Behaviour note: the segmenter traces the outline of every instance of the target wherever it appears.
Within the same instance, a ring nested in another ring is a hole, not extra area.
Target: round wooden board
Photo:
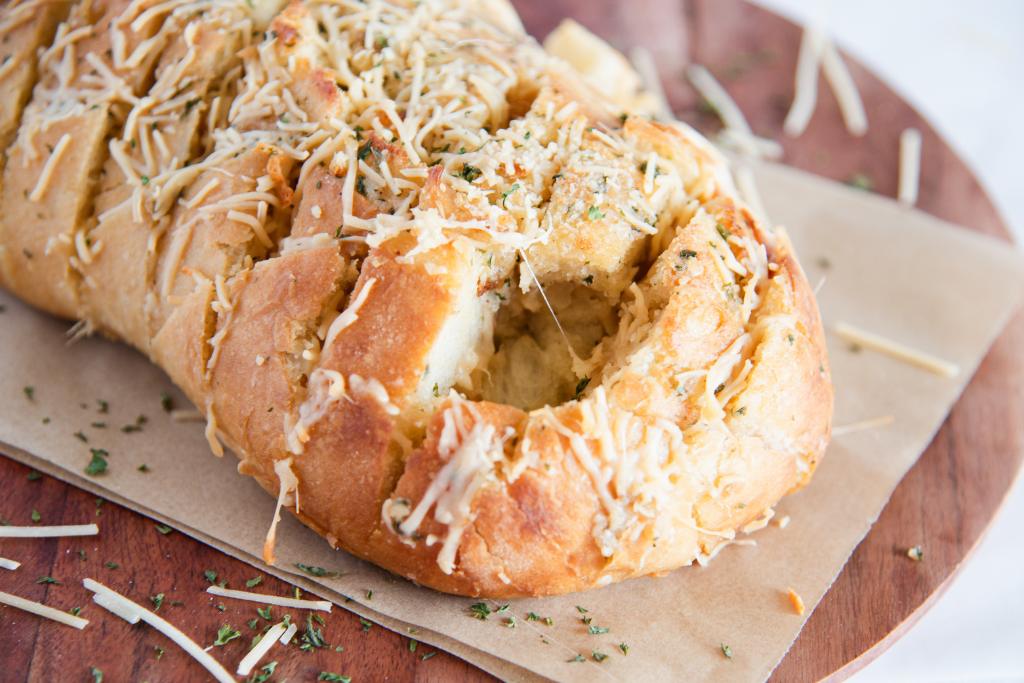
[[[136,596],[164,593],[162,613],[202,644],[213,643],[219,627],[229,622],[243,634],[216,652],[221,661],[237,663],[256,632],[245,623],[256,617],[258,630],[270,623],[257,617],[255,604],[215,599],[203,593],[208,568],[237,588],[260,572],[179,533],[161,534],[151,520],[111,504],[98,506],[93,496],[47,477],[31,480],[26,467],[0,457],[0,516],[13,523],[28,523],[33,509],[46,524],[70,523],[101,514],[105,531],[100,538],[4,541],[4,552],[23,561],[20,571],[2,574],[1,589],[65,608],[80,606],[96,622],[83,633],[0,606],[0,681],[88,680],[91,666],[104,671],[107,681],[136,680],[163,681],[202,680],[198,665],[154,631],[103,618],[76,580],[85,574]],[[872,121],[869,134],[858,140],[845,133],[834,98],[824,86],[809,130],[795,141],[782,135],[781,126],[790,98],[800,30],[782,18],[738,0],[514,0],[529,30],[541,38],[564,17],[573,16],[623,50],[641,44],[654,52],[671,105],[681,117],[708,133],[719,127],[713,115],[703,111],[681,75],[687,60],[707,65],[739,103],[757,133],[783,141],[786,163],[843,181],[861,173],[872,180],[875,191],[892,196],[896,189],[898,135],[905,127],[918,127],[925,137],[920,209],[1002,239],[1008,234],[992,204],[966,166],[918,114],[869,71],[847,59]],[[1001,336],[929,448],[899,486],[885,510],[810,619],[799,638],[774,675],[774,680],[806,681],[845,676],[872,659],[909,626],[942,591],[989,525],[1021,464],[1024,427],[1018,418],[1024,411],[1024,369],[1018,349],[1024,348],[1024,316],[1018,316]],[[428,681],[480,681],[490,677],[454,656],[420,645],[412,652],[409,635],[364,626],[355,615],[337,609],[317,625],[329,647],[278,654],[274,680],[315,680],[321,670],[350,675],[355,680]],[[286,594],[287,584],[265,575],[260,590]],[[926,550],[923,563],[907,562],[905,548],[919,544]],[[36,583],[41,576],[50,576],[68,585]]]

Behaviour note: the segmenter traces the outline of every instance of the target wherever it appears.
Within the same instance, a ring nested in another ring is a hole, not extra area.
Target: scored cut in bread
[[[54,32],[57,16],[39,17],[21,52],[53,42],[40,58],[30,101],[0,130],[9,140],[0,215],[0,282],[31,304],[141,349],[163,368],[205,415],[211,450],[232,449],[245,473],[278,499],[263,554],[272,563],[279,515],[286,508],[337,547],[442,592],[495,597],[563,593],[706,561],[742,533],[764,524],[779,498],[807,483],[829,442],[833,393],[817,305],[784,232],[764,225],[739,201],[722,155],[684,124],[654,119],[657,109],[622,56],[575,24],[553,33],[547,52],[528,37],[504,0],[367,1],[185,0],[164,3],[82,0]],[[0,22],[11,22],[19,5],[7,5]],[[0,86],[27,94],[30,84]]]

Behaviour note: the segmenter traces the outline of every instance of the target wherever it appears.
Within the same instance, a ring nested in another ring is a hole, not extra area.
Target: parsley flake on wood
[[[321,671],[318,676],[317,681],[324,681],[346,683],[351,683],[351,678],[352,677],[331,672]]]
[[[116,562],[110,561],[104,562],[104,566],[109,569],[117,569],[121,566]]]
[[[155,656],[157,660],[161,659],[165,651],[162,647],[158,646],[154,646],[154,650]]]
[[[93,678],[94,683],[102,683],[104,679],[103,671],[95,667],[90,667],[90,674]]]
[[[247,588],[252,588],[257,586],[261,584],[263,580],[262,574],[247,580],[245,584]]]
[[[97,399],[98,408],[97,411],[102,414],[107,414],[109,411],[109,402],[101,399]]]
[[[159,593],[150,597],[150,600],[154,607],[154,611],[158,611],[163,604],[165,599],[165,593]]]
[[[218,629],[217,637],[212,646],[221,646],[241,636],[240,632],[232,627],[228,624],[225,624]]]
[[[263,608],[257,608],[257,612],[259,616],[265,620],[269,621],[272,617],[272,610],[270,605]]]
[[[82,608],[77,606],[68,610],[68,613],[72,615],[73,616],[79,616],[81,612]]]
[[[363,633],[369,632],[373,625],[372,623],[364,618],[360,617],[359,619],[362,629]]]
[[[31,470],[27,476],[28,481],[36,481],[41,479],[42,475],[41,473],[35,470]]]
[[[41,515],[36,509],[32,509],[30,517],[33,523],[39,523],[41,520]]]
[[[266,683],[274,672],[278,663],[277,661],[272,661],[260,668],[262,673],[253,675],[249,680],[252,683]]]
[[[306,629],[301,638],[300,648],[304,651],[321,648],[326,644],[324,640],[322,630],[315,627],[311,615],[308,615]],[[364,632],[368,630],[364,625]]]
[[[60,581],[55,579],[50,576],[40,576],[35,583],[38,584],[43,584],[62,585]]]
[[[203,572],[204,577],[210,584],[215,584],[217,579],[217,573],[212,570],[208,569]]]
[[[171,527],[161,524],[155,524],[155,528],[160,534],[164,535],[168,535],[173,531]]]

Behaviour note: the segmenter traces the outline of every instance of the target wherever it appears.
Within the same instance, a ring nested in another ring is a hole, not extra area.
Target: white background
[[[979,176],[1021,244],[1024,237],[1024,0],[863,0],[828,3],[814,0],[755,0],[761,4],[799,20],[817,19],[839,44],[884,78],[932,122]],[[1024,480],[1019,478],[1001,514],[949,590],[907,635],[853,679],[854,683],[886,681],[1024,681],[1024,545],[1019,532],[1024,526]]]

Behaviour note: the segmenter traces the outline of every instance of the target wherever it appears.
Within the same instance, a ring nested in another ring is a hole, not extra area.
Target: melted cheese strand
[[[40,616],[44,617],[81,630],[90,622],[86,619],[72,615],[60,610],[14,595],[0,591],[0,603]]]
[[[270,605],[299,609],[307,609],[328,612],[332,612],[332,603],[328,601],[299,599],[224,588],[215,585],[207,586],[206,592],[219,597],[224,597],[260,603]]]
[[[96,603],[132,624],[142,621],[150,625],[173,641],[201,665],[220,683],[236,683],[234,677],[218,662],[191,639],[176,627],[159,616],[91,578],[87,578],[82,581],[85,588],[95,593],[93,599]]]
[[[279,491],[273,518],[265,538],[263,549],[263,560],[268,564],[273,564],[275,560],[274,552],[277,527],[281,519],[281,510],[289,495],[297,491],[298,481],[291,467],[293,461],[290,456],[274,462],[274,470],[279,480]],[[297,495],[295,499],[297,507]]]

